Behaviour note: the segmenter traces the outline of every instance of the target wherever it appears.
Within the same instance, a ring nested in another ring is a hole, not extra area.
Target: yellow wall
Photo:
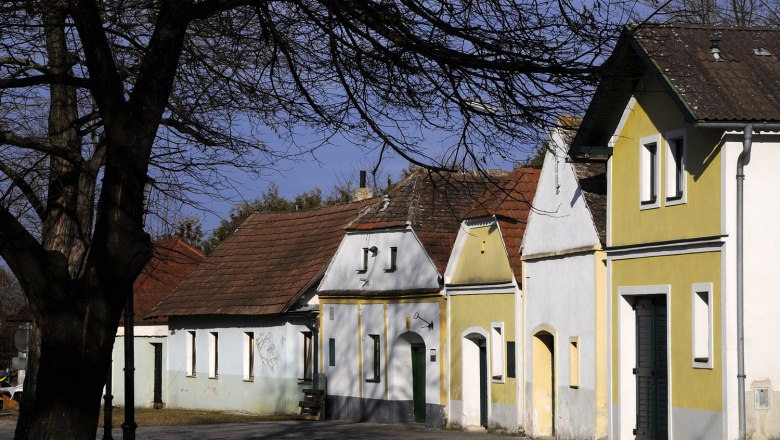
[[[511,282],[513,274],[508,262],[506,251],[498,226],[494,224],[490,226],[470,228],[465,236],[457,264],[450,282],[454,284],[464,284],[503,281]]]
[[[463,381],[462,368],[462,334],[467,328],[477,326],[481,328],[490,336],[491,322],[504,322],[504,350],[508,341],[515,341],[517,354],[522,347],[515,334],[514,311],[515,303],[514,294],[473,294],[450,296],[451,336],[451,360],[450,371],[451,399],[456,400],[462,400],[462,385]],[[517,378],[505,378],[503,383],[496,383],[489,379],[490,386],[491,402],[503,404],[516,404],[516,396]],[[521,361],[516,363],[516,373],[520,372]],[[490,341],[488,336],[487,345],[487,352],[490,356]],[[506,351],[504,361],[506,363]]]
[[[644,91],[640,94],[635,105],[615,143],[612,160],[611,190],[612,204],[611,241],[612,246],[720,235],[720,183],[719,135],[716,130],[695,129],[685,123],[682,114],[669,96],[654,79],[649,79]],[[673,206],[665,206],[665,177],[666,145],[663,141],[659,146],[660,162],[658,194],[660,198],[660,208],[640,210],[640,138],[660,134],[662,138],[667,132],[687,127],[686,176],[687,203]]]
[[[722,325],[721,316],[721,252],[708,252],[612,261],[612,346],[614,350],[612,361],[612,398],[614,403],[618,403],[618,313],[620,302],[625,300],[618,296],[618,287],[667,284],[671,286],[667,307],[670,330],[668,337],[671,345],[669,364],[672,387],[671,406],[710,411],[722,411],[722,388],[721,341],[720,337]],[[713,319],[713,369],[692,368],[692,283],[710,283],[714,286],[710,302]]]

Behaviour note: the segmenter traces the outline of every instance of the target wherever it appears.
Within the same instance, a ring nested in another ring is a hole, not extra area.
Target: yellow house
[[[445,270],[455,240],[460,230],[459,213],[467,209],[491,187],[495,179],[504,177],[507,173],[500,171],[487,175],[467,172],[432,174],[419,170],[388,190],[387,194],[364,212],[347,227],[346,234],[318,286],[321,322],[319,365],[327,377],[327,413],[331,418],[385,422],[415,422],[433,426],[444,426],[447,420],[448,310],[444,281]]]
[[[450,425],[467,428],[480,426],[493,430],[517,432],[520,426],[520,416],[522,325],[519,319],[522,279],[521,275],[520,246],[539,174],[539,169],[517,168],[499,188],[494,188],[465,215],[444,276],[447,300],[449,361],[448,418]]]
[[[572,155],[582,159],[611,153],[608,165],[607,271],[610,296],[607,307],[610,379],[608,392],[610,437],[618,439],[700,439],[777,438],[780,434],[777,386],[780,382],[780,358],[766,355],[773,350],[765,335],[780,333],[780,301],[772,292],[780,281],[774,262],[778,261],[777,198],[768,188],[775,187],[780,148],[780,87],[780,34],[777,30],[679,25],[646,25],[625,29],[574,142]],[[744,350],[745,368],[741,367],[740,354]],[[739,336],[744,327],[744,345]],[[736,305],[744,300],[743,311]]]

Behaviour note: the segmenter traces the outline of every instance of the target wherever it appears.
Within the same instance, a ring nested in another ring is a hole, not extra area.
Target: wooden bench
[[[309,420],[320,420],[320,417],[325,404],[325,390],[303,389],[304,396],[304,400],[299,401],[299,405],[301,409],[298,419]]]

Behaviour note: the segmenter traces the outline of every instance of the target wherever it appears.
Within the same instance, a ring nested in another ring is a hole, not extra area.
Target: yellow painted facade
[[[670,132],[687,128],[683,116],[667,92],[653,79],[648,79],[645,89],[638,97],[615,141],[613,152],[610,190],[612,199],[611,246],[621,246],[640,243],[649,243],[721,235],[720,207],[721,203],[720,136],[716,130],[693,129],[689,124],[686,131],[686,203],[668,206],[664,196],[666,192],[666,143],[663,138]],[[660,168],[659,189],[660,207],[640,210],[640,138],[661,135],[661,143],[658,148]]]
[[[595,300],[595,343],[596,355],[595,360],[596,364],[595,369],[596,378],[595,383],[596,413],[596,432],[599,438],[606,436],[608,427],[607,408],[607,385],[608,381],[607,372],[607,325],[608,321],[606,313],[607,292],[606,255],[605,251],[598,251],[594,253],[595,263]]]
[[[704,252],[612,261],[612,347],[618,347],[618,322],[616,314],[620,301],[625,301],[617,295],[620,286],[637,286],[667,284],[671,286],[667,306],[669,325],[668,339],[670,343],[669,374],[672,383],[671,406],[708,411],[722,411],[722,363],[719,354],[722,349],[720,335],[722,331],[721,308],[721,252]],[[692,288],[694,283],[711,283],[713,287],[710,303],[712,309],[713,361],[712,368],[696,368],[692,366],[693,355]],[[618,404],[618,374],[612,374],[612,402]],[[612,355],[612,372],[618,371],[618,358]]]
[[[463,241],[456,267],[452,274],[452,278],[449,282],[453,284],[466,284],[492,282],[512,282],[513,274],[507,258],[506,249],[498,226],[494,222],[491,226],[473,227],[467,231],[468,236]]]
[[[452,352],[450,370],[451,400],[462,400],[463,369],[462,364],[462,335],[465,330],[472,327],[479,327],[489,335],[491,331],[491,323],[502,322],[504,326],[504,349],[507,341],[515,341],[518,352],[521,348],[521,342],[517,341],[514,315],[515,301],[514,294],[472,294],[450,296],[450,314],[451,348]],[[516,401],[517,379],[504,377],[503,383],[490,381],[490,396],[493,403],[514,405]],[[490,341],[488,336],[488,356],[490,353]],[[516,365],[516,371],[519,371],[519,365]]]

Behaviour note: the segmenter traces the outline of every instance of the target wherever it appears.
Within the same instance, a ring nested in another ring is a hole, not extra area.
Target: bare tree
[[[0,254],[18,278],[38,323],[16,435],[17,439],[94,438],[100,399],[119,317],[134,280],[152,254],[149,235],[144,231],[145,189],[180,198],[183,189],[218,195],[227,167],[249,167],[263,172],[273,169],[279,158],[308,153],[338,136],[383,155],[391,151],[422,167],[443,168],[447,164],[475,165],[494,157],[516,158],[516,145],[531,144],[562,114],[577,113],[599,69],[595,67],[617,27],[609,25],[615,7],[598,1],[592,7],[569,0],[446,0],[432,1],[410,0],[82,0],[0,1],[0,170],[4,204],[0,207]],[[434,156],[427,141],[435,132],[447,149]],[[298,143],[296,135],[303,129],[318,136],[312,143]],[[79,384],[63,393],[63,384]]]
[[[780,4],[777,0],[668,0],[664,1],[652,0],[642,0],[638,3],[646,6],[637,8],[635,4],[626,4],[630,9],[630,14],[633,20],[640,22],[647,15],[648,8],[653,10],[654,20],[663,22],[712,25],[761,26],[780,25],[780,15],[778,15],[778,8]]]

